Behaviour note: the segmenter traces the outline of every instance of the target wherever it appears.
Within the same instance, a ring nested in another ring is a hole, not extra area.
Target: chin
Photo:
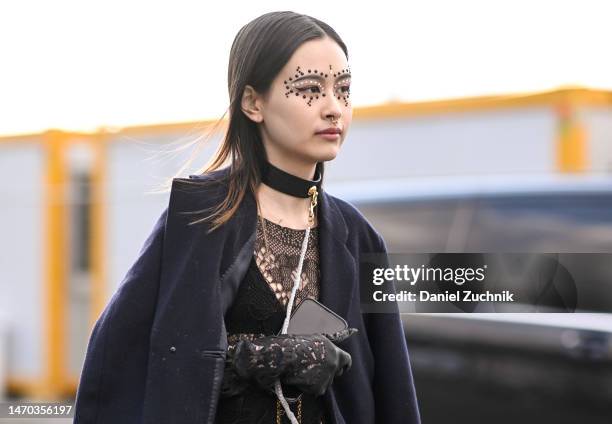
[[[330,161],[335,159],[337,155],[337,153],[336,153],[324,157],[320,159],[319,158],[319,162],[323,162]]]
[[[326,146],[326,148],[321,148],[311,157],[318,162],[330,161],[336,158],[336,157],[339,152],[339,146]]]
[[[322,143],[313,143],[308,146],[308,148],[301,151],[300,154],[303,158],[308,158],[308,161],[313,162],[323,162],[330,161],[336,158],[340,150],[341,146],[341,142],[332,143],[328,141]]]

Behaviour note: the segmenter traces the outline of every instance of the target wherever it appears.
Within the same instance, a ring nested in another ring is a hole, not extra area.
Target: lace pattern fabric
[[[243,339],[253,341],[259,337],[279,333],[294,282],[295,275],[305,231],[285,227],[263,218],[265,222],[265,227],[269,252],[268,252],[260,219],[258,219],[257,230],[253,259],[258,272],[250,272],[236,299],[236,309],[245,306],[247,310],[237,311],[233,307],[230,313],[228,331],[228,353],[232,354],[236,344]],[[294,310],[307,296],[319,300],[320,282],[318,239],[318,227],[313,227],[311,231],[302,268],[302,277],[294,303]],[[257,277],[264,280],[277,300],[274,304],[266,293],[258,289]],[[257,328],[258,332],[231,332],[238,328],[245,330]],[[260,324],[253,327],[253,321]]]
[[[264,218],[268,245],[266,249],[261,219],[258,219],[257,232],[254,252],[257,266],[279,301],[286,309],[291,293],[299,260],[301,248],[305,234],[305,230],[292,229],[275,223]],[[319,253],[317,248],[318,244],[318,226],[311,229],[303,265],[300,285],[298,289],[294,303],[294,308],[307,296],[318,300],[319,292]]]

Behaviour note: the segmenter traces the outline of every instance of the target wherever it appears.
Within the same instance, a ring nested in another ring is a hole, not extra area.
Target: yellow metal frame
[[[37,389],[36,396],[47,398],[54,396],[61,386],[65,372],[65,358],[66,334],[65,330],[66,316],[65,297],[68,273],[67,264],[68,240],[66,206],[64,200],[67,180],[65,151],[66,139],[66,134],[59,131],[55,130],[47,132],[44,147],[46,151],[45,200],[44,246],[45,246],[44,264],[45,274],[45,294],[42,298],[47,300],[46,306],[45,334],[46,364],[42,383]]]

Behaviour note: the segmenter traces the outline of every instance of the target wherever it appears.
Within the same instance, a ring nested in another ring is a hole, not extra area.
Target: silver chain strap
[[[308,193],[310,198],[309,211],[309,215],[308,219],[309,223],[302,243],[300,256],[292,289],[290,297],[288,302],[285,319],[280,334],[286,334],[289,324],[294,301],[300,283],[302,268],[307,249],[310,231],[314,224],[314,208],[317,206],[318,194],[316,186],[312,186]],[[280,380],[275,381],[275,392],[288,417],[292,424],[300,424],[291,410],[286,399],[283,394]],[[266,254],[270,253],[268,247],[264,220],[260,213],[262,228],[266,250]],[[259,210],[259,202],[258,207]]]

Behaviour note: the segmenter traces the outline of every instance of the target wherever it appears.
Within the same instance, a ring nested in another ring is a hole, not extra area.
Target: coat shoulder
[[[336,204],[342,215],[350,231],[349,232],[353,234],[363,241],[373,244],[375,247],[384,248],[385,244],[382,235],[378,232],[374,226],[356,206],[349,202],[338,197],[328,194],[331,200]]]
[[[209,207],[221,201],[226,196],[228,185],[229,168],[223,168],[201,174],[192,174],[188,178],[182,177],[173,179],[170,193],[170,208],[174,210],[177,206],[181,209],[188,208],[202,208]]]
[[[182,177],[174,178],[172,184],[172,190],[184,190],[188,191],[193,190],[200,190],[204,188],[225,188],[228,186],[230,173],[228,167],[207,172],[200,174],[192,174],[187,177]]]
[[[229,177],[230,173],[230,167],[226,167],[206,172],[199,174],[193,174],[189,175],[189,178],[177,178],[178,180],[203,181],[210,182],[225,183]]]

